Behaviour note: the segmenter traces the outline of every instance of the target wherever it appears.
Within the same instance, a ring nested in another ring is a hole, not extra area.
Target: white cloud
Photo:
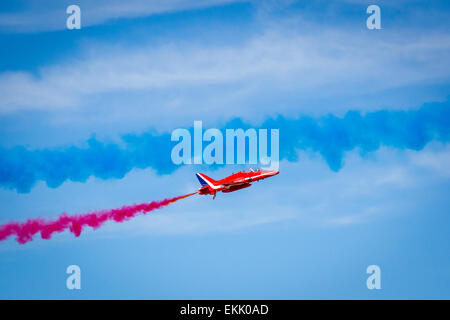
[[[157,14],[202,8],[225,4],[241,0],[205,0],[195,1],[173,0],[128,0],[124,1],[120,0],[98,0],[94,1],[88,0],[69,1],[39,0],[29,0],[25,2],[25,8],[18,12],[0,13],[0,29],[16,32],[35,32],[61,30],[66,28],[66,20],[68,16],[66,9],[69,5],[76,4],[81,8],[82,22],[82,27],[102,24],[113,19],[143,17]]]
[[[78,56],[60,64],[42,68],[37,76],[22,72],[8,72],[0,75],[0,113],[8,113],[25,109],[50,110],[58,109],[92,107],[91,102],[96,98],[114,107],[115,101],[126,101],[126,107],[120,113],[132,113],[133,108],[144,101],[161,102],[162,106],[147,105],[154,116],[167,107],[180,117],[185,117],[187,111],[191,116],[204,115],[206,110],[218,117],[260,115],[270,112],[287,112],[298,109],[298,103],[274,106],[254,105],[262,99],[274,99],[283,98],[285,94],[301,98],[310,97],[318,99],[324,96],[367,94],[403,86],[440,82],[450,77],[450,37],[446,34],[436,33],[405,38],[405,34],[399,33],[374,37],[345,30],[331,30],[320,28],[311,33],[295,32],[281,28],[250,38],[241,44],[213,45],[190,44],[185,42],[171,42],[157,46],[149,44],[129,49],[115,45],[93,46]],[[114,100],[108,97],[114,93]]]
[[[329,224],[332,226],[341,226],[357,224],[363,223],[367,223],[373,217],[375,220],[377,215],[379,216],[391,208],[387,208],[380,206],[375,207],[371,207],[360,209],[360,211],[351,215],[345,215],[334,218],[330,218],[324,222],[325,224]]]
[[[434,168],[445,168],[450,152],[450,146],[433,144],[426,147],[423,152],[409,151],[401,153],[391,148],[383,148],[372,154],[372,159],[363,159],[354,151],[346,157],[346,166],[339,172],[332,172],[323,161],[310,158],[310,154],[301,152],[299,162],[291,163],[283,161],[280,165],[280,175],[253,185],[249,188],[231,194],[219,194],[214,201],[211,196],[196,195],[161,209],[120,224],[111,222],[94,232],[88,227],[82,238],[103,237],[161,235],[194,235],[216,233],[243,232],[252,228],[261,228],[276,224],[288,228],[303,226],[315,228],[338,228],[392,219],[426,209],[431,215],[436,207],[442,207],[447,200],[446,188],[442,188],[442,184],[448,184],[448,175]],[[93,177],[85,183],[67,182],[57,189],[49,189],[41,182],[30,194],[17,194],[13,191],[0,190],[0,201],[5,204],[3,221],[20,220],[41,216],[51,218],[62,212],[81,213],[97,209],[118,207],[126,204],[146,202],[192,192],[199,187],[195,177],[195,166],[185,166],[173,174],[165,176],[157,176],[150,170],[134,170],[120,180],[101,180]],[[232,168],[226,167],[217,171],[206,173],[217,180],[231,173]],[[424,156],[432,152],[436,161],[432,163],[420,161]],[[55,239],[73,239],[73,235],[66,233],[62,235],[55,235]],[[400,169],[404,172],[395,179],[385,179]],[[41,205],[36,207],[38,201]]]

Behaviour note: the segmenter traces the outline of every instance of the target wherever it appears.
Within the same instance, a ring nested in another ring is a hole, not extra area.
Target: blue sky
[[[49,241],[38,239],[21,247],[11,239],[0,244],[0,299],[94,298],[211,299],[389,298],[450,298],[450,243],[449,234],[450,148],[448,144],[448,119],[450,76],[449,4],[445,1],[254,1],[125,1],[78,1],[82,12],[82,30],[65,30],[66,8],[72,1],[21,1],[0,4],[0,154],[4,162],[11,148],[62,150],[73,145],[83,149],[92,137],[103,143],[121,145],[123,135],[152,133],[163,136],[178,127],[192,128],[194,120],[202,120],[204,127],[224,128],[233,118],[256,127],[282,116],[291,127],[280,126],[280,134],[292,132],[295,119],[341,117],[352,110],[365,114],[397,110],[416,115],[429,106],[442,111],[430,118],[440,121],[440,136],[430,134],[427,144],[412,148],[411,141],[420,140],[421,118],[406,125],[400,117],[398,125],[404,144],[381,139],[379,147],[366,152],[362,144],[344,151],[340,170],[332,170],[318,147],[294,148],[295,157],[280,161],[280,175],[239,192],[219,196],[214,200],[196,195],[149,215],[121,224],[109,223],[97,231],[87,230],[77,239],[68,233],[58,234]],[[0,188],[1,223],[35,217],[53,218],[62,212],[75,213],[149,201],[188,193],[200,187],[194,175],[199,169],[216,179],[232,173],[237,167],[206,168],[187,165],[161,175],[154,167],[133,168],[122,178],[104,179],[94,176],[80,182],[66,181],[49,188],[43,180],[22,193],[4,187]],[[82,290],[66,290],[66,269],[69,264],[78,264],[82,271]],[[382,290],[366,289],[366,267],[376,263],[382,270]],[[381,7],[382,30],[366,29],[366,7],[375,3]],[[151,152],[170,152],[173,143]]]

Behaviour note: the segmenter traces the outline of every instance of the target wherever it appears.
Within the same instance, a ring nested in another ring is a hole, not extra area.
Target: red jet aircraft
[[[216,181],[205,175],[206,174],[198,173],[196,175],[199,181],[202,186],[198,191],[199,194],[205,195],[210,194],[214,195],[213,198],[214,200],[217,192],[222,192],[227,193],[242,189],[251,186],[251,182],[258,181],[279,174],[279,171],[266,170],[256,169],[258,170],[251,169],[248,171],[242,171],[233,174],[221,180]]]

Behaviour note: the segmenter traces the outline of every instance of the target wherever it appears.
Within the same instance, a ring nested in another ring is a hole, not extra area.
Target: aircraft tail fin
[[[196,175],[199,181],[202,186],[209,186],[212,188],[213,188],[218,185],[217,181],[209,177],[204,174],[200,173],[197,173]]]

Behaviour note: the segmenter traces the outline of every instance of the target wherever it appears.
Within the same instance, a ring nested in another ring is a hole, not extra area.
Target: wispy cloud
[[[365,34],[349,33],[344,30],[320,30],[307,34],[283,30],[266,32],[263,36],[253,37],[240,44],[208,46],[174,42],[156,47],[150,44],[134,49],[106,45],[89,48],[87,52],[60,64],[42,68],[37,76],[24,72],[8,72],[0,75],[0,113],[8,113],[24,109],[50,110],[88,106],[92,96],[104,94],[104,103],[108,103],[108,94],[115,93],[115,99],[125,96],[128,103],[127,110],[140,100],[139,93],[145,93],[155,97],[168,89],[187,90],[221,85],[227,90],[227,94],[241,102],[250,96],[258,96],[269,92],[283,94],[283,90],[294,91],[300,95],[321,94],[330,95],[374,92],[402,86],[441,82],[450,77],[450,36],[437,33],[404,38],[402,33],[380,37],[371,37]],[[206,93],[202,91],[202,100],[209,95],[221,98],[221,90],[213,88]],[[209,107],[220,113],[224,108],[218,103]],[[187,110],[185,104],[178,111],[182,113]],[[192,99],[200,100],[197,93]]]
[[[76,4],[82,9],[82,26],[86,27],[94,25],[98,25],[114,19],[143,17],[157,14],[209,7],[233,2],[237,2],[240,0],[202,0],[198,1],[166,0],[147,1],[143,0],[129,0],[125,1],[117,0],[99,0],[95,1],[85,0],[79,0],[75,2],[66,0],[61,1],[47,0],[43,1],[35,0],[27,0],[21,10],[14,12],[0,13],[0,29],[15,32],[36,32],[60,30],[66,28],[65,22],[67,18],[66,9],[69,5]]]
[[[266,120],[260,127],[280,129],[280,159],[285,159],[297,162],[299,150],[318,152],[327,163],[331,170],[336,171],[342,169],[345,153],[356,149],[363,154],[378,150],[382,145],[399,149],[422,150],[429,142],[436,141],[447,143],[450,141],[450,109],[447,103],[428,104],[417,110],[401,111],[385,110],[363,114],[352,110],[342,118],[331,115],[319,118],[305,117],[290,119],[282,117]],[[161,174],[173,172],[177,167],[171,160],[171,151],[173,144],[170,139],[170,133],[159,133],[152,131],[139,135],[131,134],[123,136],[121,143],[104,143],[94,138],[90,139],[83,147],[71,146],[51,149],[29,150],[20,146],[8,149],[0,148],[0,185],[6,188],[15,189],[20,192],[27,192],[40,180],[45,181],[49,187],[57,187],[66,180],[83,181],[92,176],[104,179],[121,178],[134,168],[152,168]],[[233,128],[247,128],[251,126],[240,119],[235,119],[224,125],[224,129]]]
[[[155,214],[134,220],[122,225],[108,224],[96,233],[89,230],[78,240],[69,235],[57,235],[54,240],[81,241],[98,237],[127,237],[155,235],[197,235],[240,232],[253,228],[264,228],[268,225],[278,224],[281,228],[297,225],[322,228],[337,227],[351,227],[355,225],[375,222],[381,219],[396,219],[399,215],[410,214],[421,208],[426,208],[427,212],[433,212],[435,206],[440,207],[447,197],[442,184],[449,181],[444,171],[450,152],[450,147],[438,143],[426,147],[424,151],[399,151],[384,147],[369,159],[363,159],[355,152],[351,152],[347,160],[348,164],[338,174],[326,169],[326,165],[306,152],[300,152],[300,162],[282,161],[280,175],[242,191],[227,195],[219,195],[214,201],[208,196],[195,196]],[[195,191],[198,187],[193,167],[185,166],[170,176],[159,176],[152,170],[134,170],[122,180],[103,181],[92,177],[85,183],[67,183],[57,189],[49,189],[41,182],[32,193],[25,195],[15,195],[8,191],[0,190],[0,198],[7,199],[3,221],[7,223],[8,219],[21,220],[42,215],[51,219],[62,211],[73,213],[86,211],[93,208],[101,209],[148,200],[149,195],[156,197]],[[207,173],[217,179],[230,173],[229,167]],[[420,162],[423,154],[433,154],[436,160],[434,164]],[[254,203],[265,203],[255,211]],[[41,201],[42,205],[36,208],[36,201]]]
[[[438,159],[447,158],[450,152],[449,146],[428,146],[424,152],[410,151],[400,155],[396,150],[384,148],[376,154],[380,161],[368,161],[359,157],[354,152],[348,160],[349,165],[337,174],[324,169],[324,164],[311,158],[304,153],[301,161],[297,163],[281,162],[281,174],[272,180],[257,184],[245,191],[228,195],[220,195],[214,201],[207,197],[198,196],[153,216],[143,217],[124,225],[108,225],[99,236],[160,235],[201,235],[211,233],[225,233],[276,224],[286,227],[294,224],[317,228],[346,227],[375,222],[381,219],[395,219],[404,214],[410,214],[413,210],[437,200],[445,201],[445,190],[439,191],[439,183],[444,182],[447,178],[431,167],[415,164],[423,153],[434,152]],[[190,168],[185,167],[172,176],[158,177],[159,188],[166,189],[173,185],[173,181],[191,181],[194,175]],[[224,176],[230,171],[225,168],[210,174],[216,178]],[[136,189],[134,179],[125,177],[125,184],[129,183]],[[424,186],[433,190],[432,195],[422,192]],[[252,209],[255,203],[265,203],[256,211]],[[193,191],[197,186],[193,185],[182,192]],[[431,172],[421,172],[423,168],[431,169]],[[149,172],[145,180],[153,180]],[[395,175],[396,179],[385,179],[385,177]],[[90,185],[96,185],[92,179]],[[396,174],[401,169],[401,175]],[[445,166],[444,160],[440,164]]]

